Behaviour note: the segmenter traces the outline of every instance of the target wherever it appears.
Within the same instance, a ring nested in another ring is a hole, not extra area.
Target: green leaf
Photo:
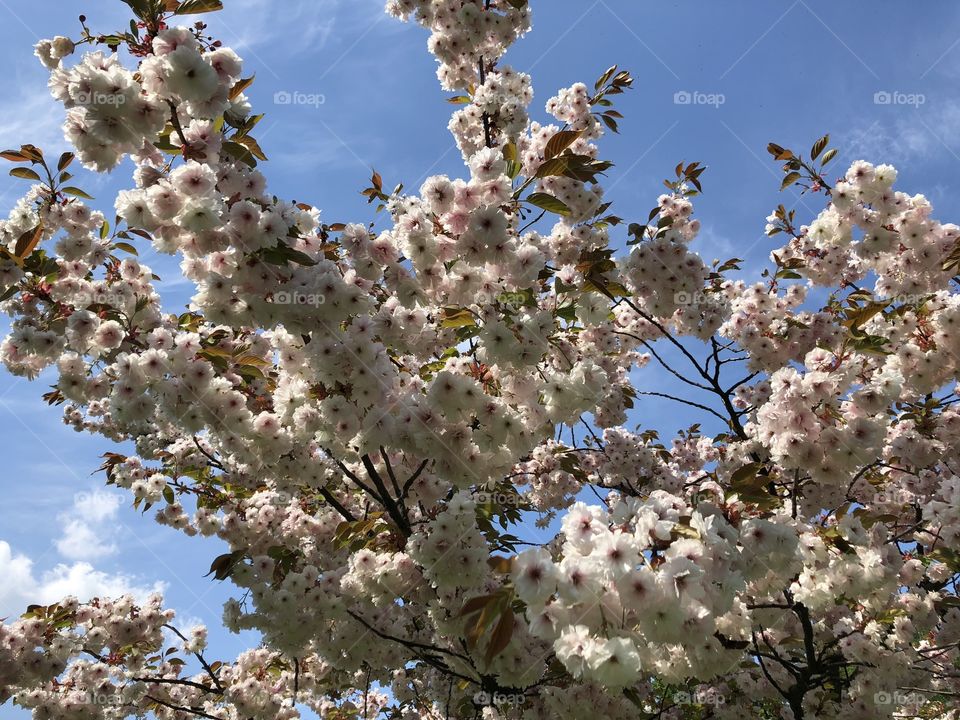
[[[218,556],[212,563],[208,575],[213,574],[217,580],[223,580],[229,576],[235,566],[244,556],[244,551],[240,550],[234,552]]]
[[[267,157],[255,139],[244,134],[243,136],[234,136],[233,140],[246,148],[256,158],[266,161]]]
[[[272,366],[270,362],[260,357],[252,355],[244,355],[233,359],[234,363],[241,366],[250,366],[264,368],[268,368]]]
[[[231,156],[235,159],[246,164],[251,167],[256,167],[257,163],[256,159],[248,148],[238,142],[228,141],[223,142],[223,149]]]
[[[160,135],[158,139],[153,145],[158,149],[169,154],[182,154],[182,149],[178,146],[174,145],[170,140],[170,135],[166,133]]]
[[[60,188],[60,192],[69,195],[86,199],[93,200],[94,198],[87,193],[81,189],[76,187],[70,186]]]
[[[23,144],[20,149],[20,153],[26,156],[30,160],[34,162],[43,162],[43,153],[39,148],[31,144]]]
[[[464,603],[460,611],[458,616],[462,617],[479,612],[485,608],[489,604],[496,601],[496,595],[491,594],[471,598]]]
[[[16,150],[5,150],[0,152],[0,158],[2,158],[14,162],[24,162],[30,160],[29,157]]]
[[[834,148],[827,151],[823,156],[821,160],[821,166],[824,166],[828,163],[837,155],[838,149]]]
[[[255,75],[247,78],[242,78],[232,87],[228,96],[230,100],[234,100],[246,89],[252,84],[255,78]]]
[[[40,181],[40,175],[31,169],[26,167],[15,167],[9,171],[9,174],[14,177],[30,180]]]
[[[778,271],[775,276],[776,278],[781,279],[802,279],[803,276],[795,271],[783,269]]]
[[[595,90],[599,90],[611,79],[618,68],[616,65],[611,67],[602,75],[598,79],[595,83]]]
[[[867,335],[853,338],[852,346],[859,352],[878,356],[885,356],[891,354],[886,348],[887,340],[884,336]]]
[[[774,143],[769,143],[767,149],[768,152],[777,160],[789,160],[794,157],[793,153],[789,150],[782,147]]]
[[[503,153],[507,166],[507,175],[512,179],[516,178],[519,174],[522,168],[518,158],[518,150],[516,145],[512,142],[506,144],[503,149]]]
[[[123,0],[123,2],[129,6],[137,16],[143,19],[149,16],[151,8],[148,0]]]
[[[701,537],[699,532],[696,529],[678,522],[672,529],[671,533],[673,537],[678,538],[683,537],[693,539],[698,539]]]
[[[500,556],[492,556],[488,558],[488,564],[492,571],[499,574],[510,574],[513,564],[513,558]]]
[[[137,256],[138,252],[136,248],[131,244],[123,241],[114,243],[112,247],[115,249],[123,250],[133,255]]]
[[[472,326],[476,324],[473,314],[469,310],[461,308],[444,308],[440,325],[443,328],[456,328]]]
[[[733,473],[730,480],[731,485],[736,485],[752,479],[754,478],[761,467],[760,463],[755,462],[743,466]]]
[[[884,310],[890,305],[890,301],[882,301],[878,302],[871,302],[859,307],[855,306],[849,310],[843,325],[854,331],[858,329],[869,320]]]
[[[176,15],[196,14],[222,10],[223,6],[221,0],[185,0],[175,11]]]
[[[492,634],[485,656],[485,661],[488,665],[493,659],[507,648],[512,638],[515,624],[515,617],[511,608],[508,606],[502,613],[499,620]]]
[[[537,192],[531,194],[526,198],[526,202],[536,206],[547,211],[562,215],[568,215],[572,212],[567,205],[557,198],[546,193]]]
[[[541,165],[537,171],[535,177],[540,178],[563,175],[567,171],[568,165],[566,157],[557,157],[548,160]]]
[[[604,114],[599,117],[609,129],[615,133],[619,134],[619,130],[617,122],[611,117],[606,114]]]
[[[545,158],[549,160],[559,155],[576,141],[581,135],[583,131],[561,130],[551,137],[546,146],[544,152]]]
[[[827,134],[817,140],[812,147],[811,152],[811,158],[814,160],[824,151],[829,143],[830,138],[829,134]]]
[[[596,175],[604,174],[604,171],[613,166],[613,163],[609,161],[591,160],[582,165],[575,165],[568,169],[566,176],[584,182],[596,183]]]
[[[18,258],[24,258],[30,255],[39,242],[42,236],[43,228],[42,224],[38,224],[36,227],[23,233],[18,239],[15,245],[14,255]]]
[[[546,161],[541,165],[536,174],[537,178],[560,175],[584,182],[596,182],[596,175],[602,173],[613,165],[611,162],[598,160],[588,156],[572,154],[565,154]]]
[[[960,556],[954,551],[945,547],[942,547],[932,550],[927,557],[944,562],[952,571],[957,572],[960,568]]]
[[[717,268],[717,272],[726,272],[732,270],[740,270],[740,263],[743,262],[741,258],[731,258],[725,262]]]
[[[794,183],[801,178],[801,174],[796,172],[789,172],[784,178],[781,185],[781,191],[792,185]]]
[[[277,265],[284,265],[290,262],[296,263],[305,266],[312,266],[317,264],[317,261],[312,259],[304,253],[281,243],[277,247],[264,250],[261,258],[266,262]]]
[[[74,159],[74,154],[70,152],[65,152],[60,156],[57,167],[58,172],[61,172],[67,168],[71,163]]]

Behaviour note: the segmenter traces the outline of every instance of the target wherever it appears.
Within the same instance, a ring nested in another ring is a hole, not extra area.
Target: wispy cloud
[[[763,233],[763,223],[759,222],[757,226],[742,229],[739,239],[732,238],[721,231],[713,224],[708,223],[703,225],[693,247],[708,264],[715,259],[724,262],[735,257],[741,259],[741,270],[727,273],[728,278],[745,280],[757,277],[767,264],[766,257],[750,251],[769,240]]]
[[[269,46],[281,40],[286,51],[298,52],[308,47],[315,49],[325,46],[336,25],[338,11],[343,4],[340,0],[285,0],[281,12],[273,3],[265,3],[260,0],[233,0],[222,13],[212,19],[224,29],[224,41],[239,50]]]
[[[18,95],[4,100],[4,105],[7,110],[0,118],[0,145],[7,147],[18,147],[26,141],[46,149],[67,149],[62,130],[64,110],[50,95],[44,85],[28,89],[22,89]]]
[[[929,107],[912,107],[890,108],[895,116],[876,120],[870,124],[862,123],[856,125],[844,135],[844,154],[848,160],[861,159],[876,163],[883,162],[902,164],[909,162],[913,164],[940,156],[945,156],[960,161],[960,144],[955,142],[960,133],[960,101],[949,100]]]

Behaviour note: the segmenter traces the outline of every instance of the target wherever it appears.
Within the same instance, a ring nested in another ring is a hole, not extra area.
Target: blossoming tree
[[[958,377],[960,228],[936,221],[926,198],[894,190],[895,169],[857,162],[836,182],[823,169],[836,154],[825,136],[805,155],[771,144],[785,180],[824,200],[824,210],[805,224],[782,205],[768,219],[767,233],[786,239],[756,283],[730,279],[737,261],[708,265],[687,247],[700,228],[691,211],[703,167],[681,164],[652,211],[611,211],[603,196],[600,139],[622,119],[613,102],[633,81],[614,67],[592,84],[561,89],[546,105],[550,123],[530,119],[531,78],[500,61],[508,47],[531,27],[527,0],[389,0],[387,13],[425,26],[443,90],[458,93],[450,127],[468,168],[465,178],[431,177],[415,195],[387,191],[376,173],[365,194],[389,212],[390,228],[322,224],[317,209],[269,194],[241,60],[189,16],[219,8],[217,0],[124,0],[135,17],[121,33],[59,37],[36,45],[75,151],[53,159],[31,144],[1,154],[31,187],[0,226],[0,293],[13,325],[0,350],[9,372],[32,378],[51,365],[59,374],[47,402],[63,405],[68,425],[136,446],[136,455],[107,454],[106,482],[129,491],[134,507],[185,533],[220,537],[232,550],[212,561],[211,574],[238,589],[223,611],[226,628],[258,630],[264,642],[234,659],[215,659],[203,629],[182,632],[160,598],[68,599],[0,623],[0,695],[44,718],[294,718],[305,712],[328,718],[817,718],[958,717],[960,616],[960,414],[952,385]],[[716,434],[695,425],[668,442],[626,423],[645,417],[630,373],[652,362],[665,366],[683,391],[658,394],[696,409]],[[165,314],[138,247],[175,254],[196,291],[184,315]],[[127,157],[134,163],[133,187],[115,198],[116,219],[89,207],[70,170],[111,172]],[[547,528],[556,517],[562,530],[544,546],[519,539],[534,521]],[[825,305],[806,297],[810,286],[830,289]]]

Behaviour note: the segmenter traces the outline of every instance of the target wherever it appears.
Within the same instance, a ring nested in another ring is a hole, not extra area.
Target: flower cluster
[[[390,0],[388,13],[426,26],[443,88],[462,93],[449,127],[467,166],[462,177],[430,176],[416,192],[386,191],[378,173],[364,195],[386,208],[387,225],[322,223],[319,209],[270,194],[239,56],[193,28],[175,26],[176,2],[150,4],[126,41],[135,68],[118,53],[88,52],[69,69],[63,60],[101,36],[43,41],[35,49],[66,112],[66,135],[86,168],[109,172],[129,155],[134,177],[114,202],[116,228],[65,181],[73,152],[52,164],[32,145],[2,155],[32,166],[30,187],[0,226],[0,307],[13,318],[0,358],[9,371],[32,379],[49,367],[67,424],[134,448],[104,456],[107,479],[168,529],[225,543],[210,572],[238,589],[223,611],[225,628],[259,633],[262,644],[230,661],[208,662],[206,629],[180,634],[159,600],[69,599],[0,625],[0,694],[46,718],[296,718],[303,706],[324,717],[474,718],[559,717],[701,716],[805,718],[950,717],[960,634],[960,422],[955,384],[960,376],[960,297],[950,289],[960,252],[958,228],[934,220],[929,201],[894,190],[895,170],[858,161],[826,195],[826,207],[808,226],[795,227],[783,207],[769,217],[768,233],[789,232],[772,272],[756,283],[726,276],[737,262],[707,264],[694,250],[700,227],[691,203],[702,167],[681,165],[643,226],[612,215],[601,184],[604,129],[618,130],[612,98],[630,86],[630,76],[611,67],[591,89],[581,82],[558,91],[534,120],[532,78],[500,62],[510,44],[530,28],[526,0]],[[152,272],[135,254],[145,244],[176,257],[194,292],[186,313],[165,314]],[[641,403],[649,396],[697,410],[703,421],[662,440]],[[669,387],[648,385],[647,365],[677,381]],[[834,294],[819,308],[809,285],[831,287]],[[920,704],[898,692],[919,687]]]
[[[632,498],[617,498],[609,512],[575,502],[563,520],[562,560],[556,563],[545,549],[526,550],[518,556],[512,573],[518,594],[526,604],[532,633],[553,640],[556,654],[571,675],[614,687],[634,684],[640,672],[653,672],[673,683],[692,677],[708,679],[728,671],[737,662],[738,654],[725,652],[722,642],[713,636],[722,630],[726,640],[742,639],[750,628],[736,599],[746,576],[759,570],[784,580],[792,573],[797,539],[793,529],[758,519],[742,525],[738,533],[715,507],[690,508],[682,499],[657,489],[642,503]]]

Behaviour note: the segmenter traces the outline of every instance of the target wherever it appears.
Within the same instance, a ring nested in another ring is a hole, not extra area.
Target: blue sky
[[[953,89],[960,78],[960,6],[940,0],[918,12],[892,0],[857,3],[758,0],[663,2],[628,0],[532,0],[535,30],[511,50],[505,61],[534,77],[533,117],[544,120],[543,104],[557,89],[579,81],[590,83],[612,63],[632,71],[636,89],[617,100],[623,134],[603,140],[602,155],[616,162],[605,183],[618,216],[643,222],[677,161],[699,161],[709,166],[695,210],[704,227],[696,246],[707,259],[739,256],[754,278],[777,242],[763,236],[764,217],[781,201],[807,221],[823,206],[819,199],[778,192],[780,172],[764,150],[769,141],[804,151],[826,131],[841,151],[830,167],[836,175],[854,159],[893,163],[900,169],[899,189],[930,196],[942,220],[957,216],[956,166],[960,161],[960,100]],[[206,16],[214,33],[244,56],[246,73],[258,78],[248,93],[257,111],[268,113],[255,134],[271,161],[265,168],[274,194],[318,205],[326,222],[383,222],[360,195],[374,166],[390,186],[400,181],[413,190],[430,174],[463,172],[446,122],[453,107],[444,101],[421,28],[396,23],[382,13],[382,0],[225,0],[225,12]],[[0,503],[0,617],[67,592],[82,594],[161,586],[185,623],[201,620],[216,628],[228,587],[203,577],[218,550],[208,541],[188,539],[130,511],[123,496],[100,490],[103,474],[91,475],[109,444],[63,427],[59,411],[39,401],[50,380],[46,376],[33,383],[0,373],[0,425],[4,432]],[[77,15],[85,13],[91,28],[107,31],[125,27],[128,15],[121,0],[0,0],[0,146],[34,143],[51,153],[66,149],[59,128],[63,112],[46,94],[46,72],[31,54],[35,41],[58,34],[78,35]],[[666,401],[644,400],[631,421],[669,433],[694,421],[693,416]],[[176,263],[143,251],[142,256],[162,278],[166,308],[177,311],[187,301],[191,287],[179,282]],[[112,179],[81,172],[76,179],[109,214],[113,194],[129,181],[126,166]],[[213,630],[211,655],[227,657],[250,641]],[[6,214],[25,185],[0,174],[0,212]],[[640,387],[664,390],[674,384],[652,365],[637,376]],[[314,96],[311,104],[277,104],[276,92]],[[0,707],[0,719],[26,717],[21,711]]]

